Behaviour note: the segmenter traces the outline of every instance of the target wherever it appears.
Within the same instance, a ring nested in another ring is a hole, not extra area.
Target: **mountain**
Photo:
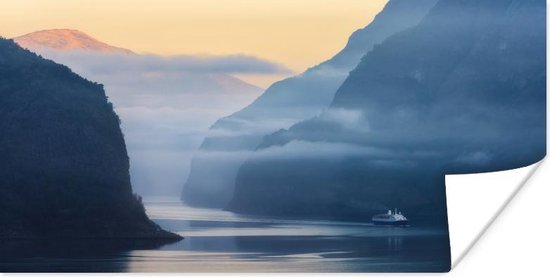
[[[404,211],[413,223],[423,220],[446,229],[445,174],[485,172],[512,169],[532,164],[542,159],[546,152],[546,3],[542,0],[440,0],[417,26],[391,36],[368,53],[339,88],[329,108],[320,115],[265,137],[260,146],[238,171],[234,196],[227,210],[242,213],[363,220],[394,206]]]
[[[174,56],[176,57],[133,54],[128,50],[107,45],[79,31],[71,30],[45,30],[13,38],[17,43],[47,58],[68,66],[76,73],[89,79],[98,81],[105,85],[107,95],[121,118],[131,163],[130,172],[134,189],[144,196],[158,195],[162,196],[180,194],[182,180],[187,179],[192,153],[199,147],[209,128],[216,120],[249,104],[262,93],[262,89],[223,72],[186,69],[188,57]],[[209,61],[201,61],[198,57],[194,63],[197,67],[208,67]]]
[[[0,230],[0,237],[5,238],[141,238],[179,240],[179,236],[165,231],[148,219],[139,196],[132,193],[129,174],[129,163],[124,138],[119,126],[120,122],[105,94],[102,85],[91,82],[75,74],[68,68],[45,59],[20,47],[11,40],[0,39],[0,130],[0,157]]]
[[[50,30],[44,30],[33,32],[28,34],[13,38],[15,42],[24,48],[35,50],[42,49],[42,50],[71,51],[90,51],[115,54],[134,54],[131,50],[115,47],[99,41],[81,31],[69,29],[52,29]]]
[[[359,62],[362,56],[391,35],[417,24],[437,0],[390,0],[384,8],[368,26],[353,33],[344,49],[331,59],[309,69],[300,75],[277,82],[270,87],[250,105],[235,113],[219,120],[211,128],[212,134],[203,141],[199,153],[195,155],[191,164],[191,171],[183,190],[182,199],[188,204],[199,206],[223,207],[230,201],[234,186],[234,182],[238,169],[252,151],[258,147],[264,136],[316,115],[329,105],[336,91],[348,74]]]

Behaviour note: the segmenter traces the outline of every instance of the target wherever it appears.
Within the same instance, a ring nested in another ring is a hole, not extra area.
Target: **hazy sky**
[[[301,71],[330,57],[344,46],[350,34],[355,30],[366,26],[383,7],[387,0],[155,0],[75,0],[18,0],[16,1],[2,1],[0,12],[0,36],[12,37],[43,29],[63,28],[78,29],[112,45],[127,48],[135,51],[165,55],[184,54],[208,54],[221,55],[238,53],[252,55],[280,63],[297,72]],[[278,76],[248,77],[246,79],[264,87]]]

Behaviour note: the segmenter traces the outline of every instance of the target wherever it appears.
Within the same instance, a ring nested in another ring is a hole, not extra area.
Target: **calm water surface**
[[[96,272],[100,271],[149,272],[368,272],[399,271],[447,271],[449,267],[449,245],[446,231],[423,227],[393,227],[377,226],[367,223],[291,220],[272,218],[249,217],[217,210],[191,208],[183,206],[177,199],[157,198],[146,201],[147,212],[152,219],[164,228],[186,237],[180,242],[164,245],[149,241],[78,240],[62,241],[0,241],[0,271],[45,271]]]

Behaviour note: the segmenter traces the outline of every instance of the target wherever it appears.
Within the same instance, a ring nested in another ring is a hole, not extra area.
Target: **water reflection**
[[[197,209],[182,206],[177,199],[156,199],[145,203],[149,216],[164,228],[181,234],[186,238],[176,243],[168,244],[129,240],[115,241],[19,241],[1,242],[0,267],[2,271],[11,271],[128,272],[339,272],[430,271],[441,272],[449,269],[449,247],[447,231],[430,228],[373,226],[367,223],[292,220],[242,216],[219,210]]]
[[[120,272],[127,271],[128,267],[128,255],[129,251],[138,249],[145,250],[158,249],[165,243],[151,240],[114,240],[104,239],[100,240],[84,239],[80,240],[76,239],[64,240],[55,239],[49,240],[0,240],[0,272],[56,272],[60,271],[67,272]]]
[[[387,239],[387,249],[391,251],[396,252],[402,251],[402,248],[403,238],[399,236],[395,237],[396,236],[389,236]]]
[[[156,256],[157,252],[147,251],[140,251],[140,259],[131,259],[129,266],[131,271],[171,271],[167,269],[190,272],[345,272],[378,271],[447,271],[449,266],[449,258],[448,237],[446,231],[431,228],[375,226],[368,223],[280,219],[242,216],[224,211],[184,207],[170,199],[158,200],[147,202],[148,214],[162,226],[183,235],[186,239],[177,243],[161,247],[165,260],[152,262],[146,255]],[[168,260],[178,261],[177,266]]]

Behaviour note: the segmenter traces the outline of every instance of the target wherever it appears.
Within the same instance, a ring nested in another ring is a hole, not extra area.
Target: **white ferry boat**
[[[371,220],[374,224],[383,225],[406,225],[408,224],[408,220],[402,213],[397,211],[397,209],[394,210],[396,211],[388,210],[388,213],[375,215],[371,218]]]

